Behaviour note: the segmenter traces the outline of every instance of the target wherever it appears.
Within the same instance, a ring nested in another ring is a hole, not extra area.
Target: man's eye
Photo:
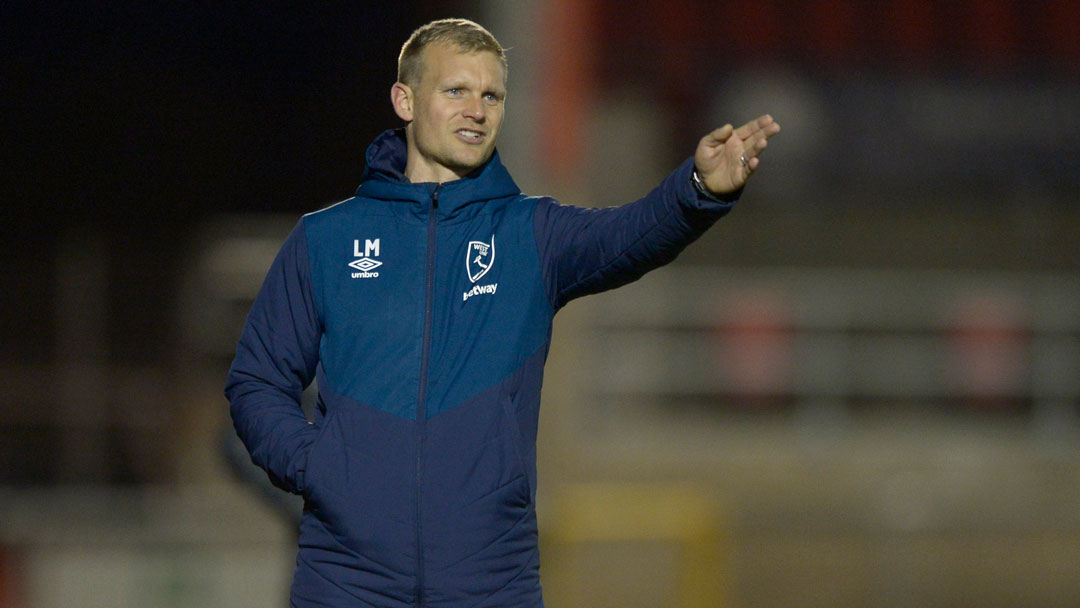
[[[489,102],[493,103],[498,101],[498,100],[497,96],[491,93],[489,93],[484,95],[484,99]]]
[[[456,88],[450,88],[448,91],[449,94],[455,96],[459,94],[460,93],[460,89]]]

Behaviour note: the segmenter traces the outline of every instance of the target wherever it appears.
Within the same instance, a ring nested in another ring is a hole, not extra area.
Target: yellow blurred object
[[[717,608],[727,605],[727,576],[725,570],[720,519],[715,505],[694,486],[680,483],[625,483],[599,482],[572,484],[563,487],[543,539],[549,558],[554,548],[564,557],[589,544],[629,542],[671,542],[679,549],[678,573],[674,578],[678,585],[674,608]],[[566,578],[558,579],[568,588],[578,588],[580,575],[558,570]],[[546,560],[545,565],[554,565],[552,560]]]

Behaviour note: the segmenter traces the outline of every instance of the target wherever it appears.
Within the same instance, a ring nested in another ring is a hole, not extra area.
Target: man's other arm
[[[237,352],[227,378],[225,393],[230,403],[233,422],[254,463],[264,469],[274,484],[290,492],[302,493],[304,469],[309,448],[314,439],[315,429],[306,419],[300,405],[302,391],[312,381],[318,361],[321,328],[313,296],[304,227],[301,220],[286,240],[274,261],[254,302],[237,346]]]

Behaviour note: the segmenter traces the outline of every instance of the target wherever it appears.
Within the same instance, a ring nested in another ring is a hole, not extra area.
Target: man
[[[494,150],[505,108],[507,68],[502,46],[480,25],[464,20],[440,20],[419,28],[404,46],[390,100],[406,128],[382,134],[367,150],[367,165],[355,197],[303,217],[283,245],[250,312],[226,386],[234,423],[252,458],[276,484],[305,498],[291,599],[294,606],[372,606],[385,607],[542,606],[537,545],[535,444],[541,382],[555,312],[573,298],[622,285],[669,261],[729,210],[778,125],[767,115],[735,130],[729,124],[703,137],[694,154],[649,195],[633,204],[602,210],[563,206],[548,198],[522,196]],[[320,391],[314,424],[309,424],[298,405],[301,391],[315,377]]]

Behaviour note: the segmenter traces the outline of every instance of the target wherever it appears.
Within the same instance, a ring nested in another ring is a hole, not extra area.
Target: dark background
[[[0,7],[2,158],[4,217],[3,257],[5,270],[0,361],[44,361],[54,356],[52,282],[59,242],[84,234],[100,235],[109,261],[109,358],[115,361],[139,361],[167,355],[174,282],[184,258],[178,253],[193,227],[209,214],[234,211],[306,212],[348,197],[359,181],[365,146],[377,133],[398,123],[387,101],[400,45],[414,28],[430,19],[456,14],[462,2],[356,2],[290,3],[12,2]]]

